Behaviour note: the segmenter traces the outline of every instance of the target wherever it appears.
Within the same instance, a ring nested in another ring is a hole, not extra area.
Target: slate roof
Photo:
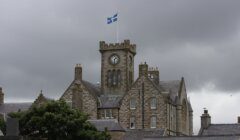
[[[201,133],[199,134],[205,136],[220,135],[240,135],[240,124],[236,124],[238,123],[234,124],[210,124],[210,125],[207,129],[203,129]]]
[[[150,136],[156,136],[161,137],[159,136],[164,136],[165,130],[166,129],[145,129],[143,130],[130,130],[126,131],[125,135],[123,139],[124,140],[141,140],[145,137]]]
[[[240,135],[236,136],[189,136],[173,137],[174,136],[170,137],[172,136],[160,137],[146,137],[142,139],[145,140],[238,140],[240,139]]]
[[[100,120],[90,120],[88,121],[96,127],[98,131],[105,131],[105,129],[106,127],[108,131],[125,131],[118,122],[117,120],[113,119],[104,119]]]
[[[178,92],[181,84],[181,80],[174,80],[170,81],[160,81],[159,85],[160,87],[161,88],[165,91],[169,91],[169,95],[170,99],[174,102],[176,101],[176,97],[178,96]]]
[[[20,110],[23,111],[27,110],[31,107],[32,103],[31,102],[28,102],[24,103],[5,103],[1,105],[0,106],[0,113],[4,114],[3,113],[7,114],[11,112],[16,112]]]
[[[99,108],[118,108],[119,107],[119,103],[122,98],[123,97],[117,96],[119,97],[115,96],[117,97],[112,96],[114,97],[108,96],[102,96],[100,97],[99,98],[101,103],[100,104]]]
[[[89,91],[91,93],[99,97],[101,94],[100,88],[98,86],[91,83],[87,81],[85,81],[83,80],[82,82],[84,85]]]

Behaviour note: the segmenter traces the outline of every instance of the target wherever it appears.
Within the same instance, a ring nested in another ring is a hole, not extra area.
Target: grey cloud
[[[73,78],[73,68],[76,63],[82,63],[83,67],[83,78],[94,83],[100,81],[100,56],[98,44],[100,40],[104,40],[108,42],[116,42],[116,24],[106,25],[106,18],[119,10],[119,41],[128,38],[133,42],[137,44],[137,53],[135,67],[137,73],[137,65],[142,61],[146,61],[151,65],[160,67],[161,80],[180,79],[183,75],[186,79],[189,90],[198,90],[206,83],[210,81],[215,83],[218,89],[225,91],[240,90],[238,84],[240,79],[237,71],[240,67],[238,62],[239,58],[239,40],[240,2],[235,0],[225,1],[216,0],[208,1],[177,0],[169,1],[141,1],[137,0],[131,1],[81,1],[75,0],[70,2],[60,0],[32,1],[28,0],[18,1],[12,1],[2,0],[0,4],[0,63],[1,67],[0,72],[0,85],[4,87],[7,98],[27,96],[26,98],[34,99],[37,95],[41,88],[45,90],[47,95],[51,97],[59,97],[64,91]]]

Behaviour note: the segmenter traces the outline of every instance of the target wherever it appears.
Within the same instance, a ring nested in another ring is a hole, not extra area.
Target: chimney
[[[4,93],[2,91],[2,87],[0,87],[0,105],[3,104],[4,104]]]
[[[204,129],[208,128],[208,127],[211,123],[211,117],[208,113],[208,110],[204,109],[204,112],[201,117],[201,128]]]
[[[74,76],[75,80],[82,80],[82,68],[81,64],[76,64],[75,69],[75,78]]]
[[[238,116],[238,122],[240,125],[240,116]]]
[[[148,75],[148,66],[146,62],[143,64],[141,63],[139,66],[139,77],[143,76],[147,77]]]
[[[151,66],[148,70],[148,76],[150,80],[154,82],[154,83],[158,85],[159,83],[159,71],[157,67],[156,68],[152,67]]]

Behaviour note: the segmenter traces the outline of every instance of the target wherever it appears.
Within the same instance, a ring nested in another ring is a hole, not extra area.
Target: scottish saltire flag
[[[107,24],[112,24],[110,23],[116,22],[118,17],[117,18],[118,14],[117,12],[116,14],[111,17],[108,17],[107,20]]]

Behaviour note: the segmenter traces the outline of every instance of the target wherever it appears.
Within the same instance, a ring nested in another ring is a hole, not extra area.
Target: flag
[[[117,18],[118,14],[117,12],[116,14],[111,17],[108,17],[107,20],[107,24],[112,24],[110,23],[116,22],[118,17]]]

